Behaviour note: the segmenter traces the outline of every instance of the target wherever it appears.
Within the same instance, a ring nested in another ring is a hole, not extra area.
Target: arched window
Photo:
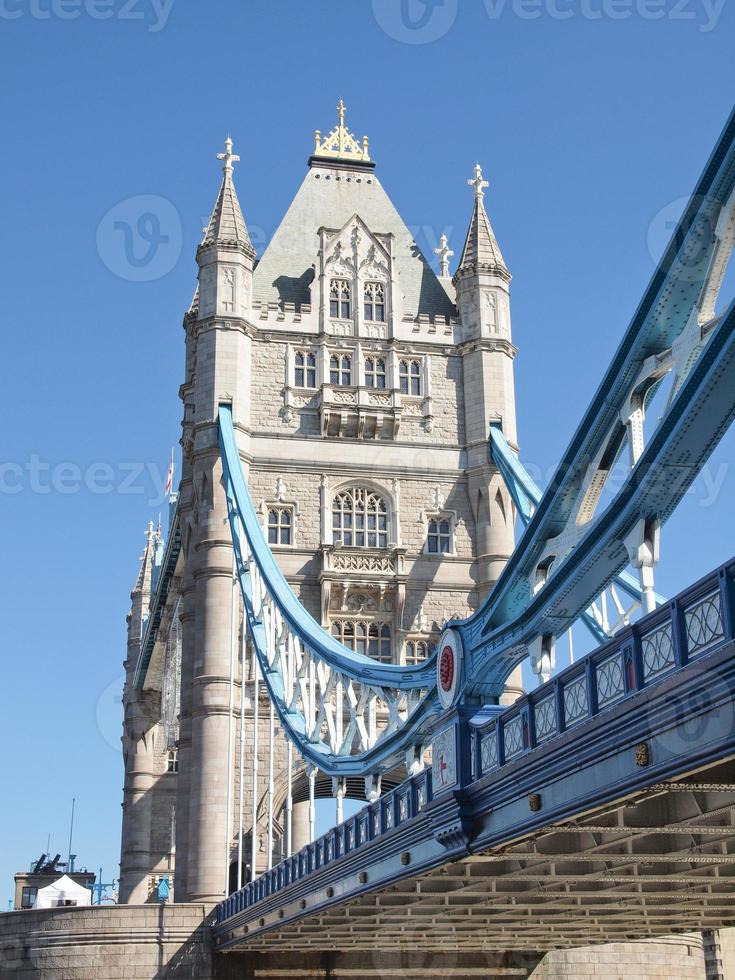
[[[330,317],[344,319],[349,319],[351,316],[351,288],[349,280],[343,279],[332,279],[330,283]]]
[[[296,387],[305,388],[316,388],[316,356],[312,353],[307,353],[299,351],[295,356],[295,383]]]
[[[405,663],[408,665],[414,665],[426,660],[429,654],[429,645],[426,640],[412,639],[406,642],[405,651]]]
[[[366,282],[364,286],[364,317],[366,321],[385,322],[385,288],[383,283],[373,282]]]
[[[365,488],[354,487],[339,493],[335,496],[332,509],[333,519],[332,525],[333,543],[351,547],[386,548],[388,543],[388,510],[385,501],[380,495]]]
[[[357,620],[343,620],[333,622],[331,627],[332,635],[347,647],[357,653],[369,656],[381,662],[388,663],[392,662],[392,639],[390,626],[383,622],[369,622]]]
[[[332,355],[330,359],[330,384],[334,386],[350,386],[352,383],[352,360],[351,355]]]
[[[292,545],[293,512],[291,508],[270,508],[268,512],[268,540],[270,545]]]
[[[399,363],[399,375],[400,389],[401,393],[407,395],[420,396],[422,393],[421,363],[417,360],[401,360]]]
[[[368,357],[365,361],[365,382],[367,387],[378,389],[386,389],[386,366],[383,358]]]
[[[427,546],[428,553],[433,554],[438,554],[451,553],[451,525],[449,520],[444,518],[431,518],[428,523]]]

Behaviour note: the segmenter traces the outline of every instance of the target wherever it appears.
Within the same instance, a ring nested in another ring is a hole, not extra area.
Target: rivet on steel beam
[[[530,811],[533,812],[539,812],[542,807],[542,799],[540,794],[534,793],[529,795],[528,799]]]

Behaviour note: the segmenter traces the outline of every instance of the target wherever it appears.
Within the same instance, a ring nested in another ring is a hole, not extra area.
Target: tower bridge
[[[659,954],[690,958],[670,975],[695,976],[691,950],[716,949],[718,930],[731,924],[735,714],[732,562],[670,602],[654,588],[663,527],[735,416],[735,307],[720,297],[735,239],[735,115],[729,120],[628,328],[545,491],[536,486],[523,466],[516,432],[510,299],[511,277],[487,212],[483,168],[475,167],[468,233],[452,278],[448,241],[440,242],[436,275],[379,182],[368,142],[348,131],[341,101],[337,126],[324,139],[318,131],[305,179],[263,255],[257,258],[234,184],[234,144],[225,142],[221,188],[197,252],[198,284],[186,316],[181,476],[166,537],[150,528],[129,618],[126,668],[121,902],[150,904],[162,875],[172,876],[175,905],[217,908],[212,934],[222,965],[246,954],[293,977],[325,961],[364,976],[405,971],[412,950],[430,956],[423,975],[450,974],[446,954],[455,952],[456,975],[530,974],[545,951],[659,938]],[[559,674],[555,645],[579,620],[593,633],[595,651]],[[317,837],[317,797],[334,797],[336,826]],[[348,956],[388,945],[395,958],[361,970]],[[524,693],[519,668],[528,660],[540,686]],[[360,793],[365,808],[344,820],[344,800]],[[627,466],[621,486],[609,477]]]

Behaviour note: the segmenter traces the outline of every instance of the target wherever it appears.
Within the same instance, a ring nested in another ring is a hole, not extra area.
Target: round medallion
[[[440,653],[437,660],[437,687],[440,701],[443,708],[449,708],[455,701],[460,687],[462,652],[462,641],[459,632],[454,629],[448,629],[440,641]]]
[[[439,667],[439,677],[442,690],[446,692],[451,690],[454,674],[454,653],[451,646],[447,645],[442,650]]]

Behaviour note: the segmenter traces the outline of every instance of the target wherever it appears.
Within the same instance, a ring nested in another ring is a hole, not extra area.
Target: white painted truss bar
[[[237,655],[236,612],[238,605],[238,592],[239,584],[236,572],[236,559],[233,551],[232,572],[231,606],[230,629],[230,659],[227,743],[226,835],[224,861],[224,896],[229,895],[230,852],[233,833],[233,794],[234,762],[233,758],[234,746],[234,678]]]
[[[251,859],[250,878],[252,882],[256,877],[257,847],[257,815],[258,781],[259,726],[259,670],[258,659],[253,651],[253,732],[252,792],[251,851]]]
[[[267,850],[267,866],[269,871],[273,866],[273,852],[274,842],[273,837],[274,815],[274,740],[275,720],[273,703],[271,701],[269,711],[269,748],[267,801],[268,805]]]
[[[239,784],[238,823],[237,890],[243,886],[242,873],[243,866],[244,808],[245,747],[245,705],[246,669],[247,617],[243,616],[242,620],[240,650],[240,699],[239,762]]]
[[[293,780],[293,746],[290,740],[287,740],[287,785],[286,808],[286,856],[291,858],[293,851],[292,820],[293,802],[292,788]]]

